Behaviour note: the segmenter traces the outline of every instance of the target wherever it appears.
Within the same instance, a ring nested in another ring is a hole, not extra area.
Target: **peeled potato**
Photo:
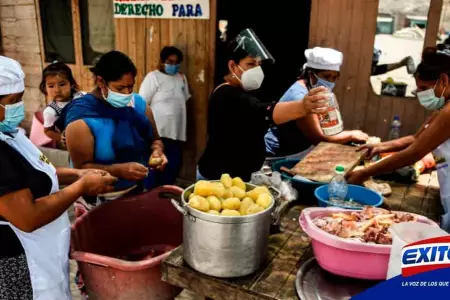
[[[232,185],[240,188],[245,191],[246,191],[246,185],[240,177],[236,177],[232,179]]]
[[[241,215],[246,215],[249,208],[255,202],[249,197],[247,197],[243,199],[240,206],[239,211]]]
[[[256,187],[256,188],[248,192],[247,191],[247,196],[252,198],[255,202],[257,200],[260,194],[267,194],[271,195],[269,190],[265,187]]]
[[[203,197],[199,196],[193,196],[189,201],[188,205],[193,208],[201,211],[206,212],[210,210],[210,206],[208,201]]]
[[[269,195],[265,193],[261,193],[263,194],[260,194],[256,202],[256,203],[265,209],[266,209],[271,205],[272,201],[272,197]]]
[[[256,204],[252,204],[248,209],[247,211],[247,215],[250,215],[258,213],[263,211],[264,210],[260,205]]]
[[[242,189],[236,186],[233,186],[228,189],[233,193],[234,197],[241,199],[243,199],[246,195],[245,191]]]
[[[215,215],[220,215],[219,211],[213,210],[209,210],[207,213]]]
[[[149,162],[148,160],[148,165],[153,168],[155,168],[161,165],[163,161],[164,160],[160,157],[152,157],[154,156],[150,157]]]
[[[216,187],[213,183],[206,181],[198,181],[195,185],[194,189],[194,193],[197,195],[204,197],[211,196],[209,195],[214,195],[215,187]]]
[[[189,200],[196,195],[193,193],[191,193],[188,198]]]
[[[208,201],[210,206],[210,210],[220,211],[222,207],[222,203],[221,202],[217,197],[213,196],[209,196],[208,198],[207,196],[207,201]]]
[[[239,199],[237,198],[231,198],[224,200],[222,203],[222,209],[227,210],[238,210],[240,207],[241,203]]]
[[[233,198],[234,196],[232,192],[233,191],[227,190],[226,190],[222,198],[225,199]]]
[[[220,182],[226,187],[224,188],[230,188],[232,185],[232,180],[229,174],[222,174]]]
[[[224,209],[221,213],[222,216],[240,216],[240,213],[237,211],[236,210]]]
[[[214,196],[216,196],[218,198],[222,198],[224,195],[226,190],[223,184],[218,182],[215,182],[214,185]]]

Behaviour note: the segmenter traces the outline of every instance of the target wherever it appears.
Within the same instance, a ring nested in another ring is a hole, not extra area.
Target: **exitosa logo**
[[[421,273],[444,268],[450,268],[450,236],[444,236],[442,237],[428,239],[413,243],[403,247],[402,252],[402,277],[408,277]]]

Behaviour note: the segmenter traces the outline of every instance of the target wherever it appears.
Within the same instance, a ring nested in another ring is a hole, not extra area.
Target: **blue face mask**
[[[10,133],[15,132],[18,130],[16,129],[23,120],[25,115],[24,112],[24,105],[23,100],[19,102],[11,105],[8,105],[4,106],[0,104],[5,110],[5,118],[4,120],[0,122],[0,132]]]
[[[444,106],[445,102],[445,98],[443,96],[445,89],[442,93],[441,97],[436,97],[435,94],[435,86],[434,88],[419,92],[417,92],[417,96],[421,105],[428,110],[433,111],[439,110],[440,109]]]
[[[331,82],[328,81],[319,77],[315,74],[313,75],[317,78],[317,83],[313,86],[314,88],[322,86],[328,88],[331,92],[334,89],[335,85],[335,83]]]
[[[132,94],[123,94],[116,92],[113,91],[108,88],[108,95],[106,98],[103,94],[104,99],[110,104],[114,107],[119,108],[125,107],[131,102],[132,98]]]
[[[179,64],[175,65],[168,64],[164,64],[164,68],[166,73],[169,75],[174,75],[178,73],[180,69],[180,65]]]

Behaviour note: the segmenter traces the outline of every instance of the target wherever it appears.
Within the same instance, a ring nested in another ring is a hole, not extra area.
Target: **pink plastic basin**
[[[375,280],[385,280],[387,275],[391,245],[368,244],[346,239],[327,233],[313,224],[312,220],[318,217],[326,216],[338,212],[350,213],[353,211],[334,207],[327,208],[307,208],[303,210],[299,219],[300,225],[305,233],[309,235],[312,240],[312,245],[315,257],[322,268],[334,274],[353,278]],[[418,221],[432,225],[438,226],[435,222],[423,216],[412,214],[418,217]]]
[[[77,261],[90,300],[135,300],[139,299],[160,300],[174,299],[181,290],[162,281],[160,267],[162,260],[166,258],[172,250],[182,243],[182,227],[183,217],[170,202],[170,198],[180,196],[184,190],[177,187],[165,186],[140,195],[131,196],[105,203],[78,218],[72,228],[72,247],[71,258]]]

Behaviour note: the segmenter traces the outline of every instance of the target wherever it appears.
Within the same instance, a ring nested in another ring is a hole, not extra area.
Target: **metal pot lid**
[[[298,296],[302,300],[346,300],[370,288],[379,283],[378,281],[361,280],[334,275],[322,269],[318,264],[315,258],[311,258],[302,265],[297,274],[295,283]]]

